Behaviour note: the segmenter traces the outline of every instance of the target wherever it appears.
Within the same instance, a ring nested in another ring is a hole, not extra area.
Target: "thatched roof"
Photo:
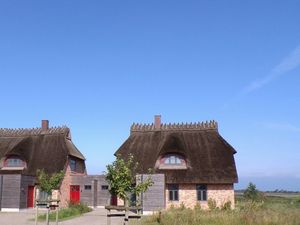
[[[235,151],[233,147],[224,140],[218,131],[218,124],[214,121],[209,122],[193,124],[160,124],[157,129],[155,124],[133,124],[131,128],[131,133],[129,137],[116,152],[115,155],[119,154],[125,158],[130,152],[139,163],[138,173],[146,173],[149,168],[154,169],[154,173],[165,173],[167,183],[234,183],[238,181],[237,173],[234,158]],[[155,166],[158,158],[169,153],[175,153],[185,156],[187,163],[187,169],[177,170],[171,170],[159,169]]]
[[[3,159],[7,156],[13,155],[18,156],[27,163],[27,168],[21,173],[35,176],[38,169],[44,169],[48,173],[55,173],[64,170],[68,157],[74,157],[84,161],[86,159],[71,141],[70,130],[68,127],[53,127],[46,130],[41,128],[25,129],[0,129],[0,159]],[[0,172],[4,174],[4,171]]]

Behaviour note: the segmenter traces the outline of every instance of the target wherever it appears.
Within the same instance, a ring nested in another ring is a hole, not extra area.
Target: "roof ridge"
[[[131,132],[135,132],[152,131],[167,131],[186,130],[218,130],[218,123],[214,120],[210,120],[208,121],[193,123],[162,123],[159,129],[156,129],[154,123],[149,124],[137,123],[133,123],[130,129]]]
[[[50,134],[64,133],[68,133],[70,129],[67,126],[63,125],[64,126],[59,126],[51,127],[46,130],[42,130],[44,129],[38,127],[36,128],[0,128],[0,137],[12,137],[29,136],[33,135]]]

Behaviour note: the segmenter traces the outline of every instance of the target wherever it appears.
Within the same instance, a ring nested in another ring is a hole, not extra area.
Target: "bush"
[[[256,201],[262,201],[264,200],[264,196],[263,193],[259,192],[259,191],[256,187],[256,185],[251,182],[250,182],[248,186],[243,195],[246,200],[249,200],[253,202]]]
[[[197,202],[194,207],[194,210],[197,211],[197,210],[201,210],[201,206],[199,202]]]
[[[186,209],[184,202],[181,202],[180,205],[179,209],[180,208],[182,210]]]
[[[59,221],[64,220],[70,219],[88,212],[92,211],[92,209],[82,203],[75,204],[71,203],[69,203],[69,207],[60,209],[58,213],[58,217]],[[49,220],[51,221],[55,221],[56,219],[56,212],[51,212],[49,215]],[[46,214],[43,214],[38,217],[39,220],[46,220]]]
[[[81,214],[86,213],[92,211],[92,209],[86,205],[82,203],[69,203],[69,208],[75,209],[79,211],[80,213]]]
[[[228,202],[225,202],[221,209],[224,210],[231,210],[231,203],[232,205],[231,201],[226,201]]]
[[[211,210],[215,210],[217,207],[216,201],[210,198],[211,199],[208,199],[207,205],[208,203],[208,208]]]

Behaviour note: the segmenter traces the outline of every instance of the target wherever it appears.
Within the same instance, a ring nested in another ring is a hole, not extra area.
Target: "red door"
[[[70,202],[73,203],[79,203],[80,201],[80,186],[78,185],[71,185],[70,188]]]
[[[116,195],[112,195],[111,198],[111,205],[116,206],[117,206],[117,204],[118,200]]]
[[[27,207],[29,208],[33,208],[34,206],[34,186],[28,186],[27,197]]]

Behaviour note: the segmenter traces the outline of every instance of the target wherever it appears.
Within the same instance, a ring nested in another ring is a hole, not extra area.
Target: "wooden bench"
[[[136,219],[140,220],[142,207],[130,206],[132,207],[119,206],[115,206],[107,205],[109,206],[105,206],[105,208],[107,211],[107,225],[111,225],[111,217],[124,217],[124,225],[128,225],[128,221],[131,219]],[[134,215],[129,215],[130,210],[131,211],[135,211],[137,213]],[[111,210],[114,210],[118,212],[116,213],[112,213]]]

